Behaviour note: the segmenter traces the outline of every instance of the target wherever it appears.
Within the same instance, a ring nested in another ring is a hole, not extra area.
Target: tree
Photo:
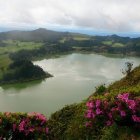
[[[126,69],[122,70],[122,72],[124,75],[129,75],[131,72],[133,67],[133,63],[131,62],[126,62],[125,64],[125,68]]]

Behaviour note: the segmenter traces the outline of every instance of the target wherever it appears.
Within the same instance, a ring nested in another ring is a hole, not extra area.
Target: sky
[[[71,31],[77,31],[85,33],[88,32],[89,34],[96,33],[106,33],[111,34],[109,33],[128,34],[140,34],[140,16],[139,12],[140,6],[140,0],[0,0],[0,30],[21,29],[33,29],[41,27],[50,29],[66,31],[66,30]]]

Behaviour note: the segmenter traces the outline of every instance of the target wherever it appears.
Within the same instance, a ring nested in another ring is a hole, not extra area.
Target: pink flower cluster
[[[99,99],[95,100],[90,100],[86,103],[87,109],[85,113],[85,117],[88,121],[86,122],[86,126],[88,126],[92,127],[92,125],[97,124],[105,125],[109,126],[116,122],[117,123],[121,125],[126,125],[133,124],[140,125],[140,98],[137,98],[132,95],[133,94],[127,93],[121,93],[123,94],[119,94],[113,102],[112,101],[100,100]]]
[[[120,115],[123,117],[127,117],[128,119],[128,116],[131,120],[132,121],[135,123],[140,123],[140,98],[137,98],[133,96],[134,95],[127,93],[123,93],[125,94],[119,94],[117,97],[118,101],[116,102],[116,106],[113,108],[111,109],[115,111],[116,109],[116,112],[120,112]]]
[[[13,113],[7,112],[5,113],[1,113],[0,116],[0,138],[9,138],[9,136],[13,138],[15,137],[20,139],[20,136],[22,136],[22,138],[28,139],[28,137],[36,138],[36,136],[43,136],[47,137],[48,135],[48,130],[49,130],[47,126],[47,120],[45,116],[39,113],[34,113],[36,112],[30,113]]]
[[[111,125],[112,123],[112,114],[110,112],[109,107],[108,109],[109,103],[107,101],[97,100],[91,100],[86,103],[87,109],[85,113],[85,118],[87,118],[88,122],[86,122],[86,126],[90,126],[90,128],[93,124],[94,122],[94,124],[97,123],[102,123],[107,125]]]

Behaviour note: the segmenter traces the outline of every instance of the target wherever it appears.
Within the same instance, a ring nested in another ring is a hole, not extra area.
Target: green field
[[[111,46],[113,47],[120,48],[126,46],[124,44],[120,43],[115,43]]]
[[[43,43],[28,42],[23,42],[12,40],[5,40],[2,42],[6,44],[6,46],[5,47],[1,46],[0,47],[0,55],[3,54],[1,55],[6,54],[8,54],[9,53],[18,51],[24,49],[30,50],[35,49],[42,47]]]
[[[11,61],[7,54],[3,55],[0,55],[0,70],[2,67],[6,67],[9,63],[10,65]]]
[[[76,36],[72,39],[80,41],[85,40],[89,40],[89,38],[88,37],[80,36]]]
[[[11,62],[10,57],[9,59],[8,55],[4,54],[6,55],[0,55],[0,79],[2,75],[2,74],[6,69]]]
[[[103,41],[102,43],[105,45],[112,45],[113,43],[113,41]]]
[[[89,40],[90,38],[88,36],[84,36],[80,35],[82,36],[78,35],[74,35],[73,37],[65,37],[59,41],[61,42],[59,43],[64,43],[66,41],[70,39],[73,39],[77,41]]]

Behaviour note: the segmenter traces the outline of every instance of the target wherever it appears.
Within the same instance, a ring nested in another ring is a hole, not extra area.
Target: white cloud
[[[66,26],[73,27],[81,27],[90,28],[98,30],[117,31],[132,31],[139,32],[140,30],[140,16],[139,12],[140,6],[140,0],[84,0],[0,0],[0,26],[32,26],[30,25],[38,26],[42,26],[46,27],[52,25]]]

